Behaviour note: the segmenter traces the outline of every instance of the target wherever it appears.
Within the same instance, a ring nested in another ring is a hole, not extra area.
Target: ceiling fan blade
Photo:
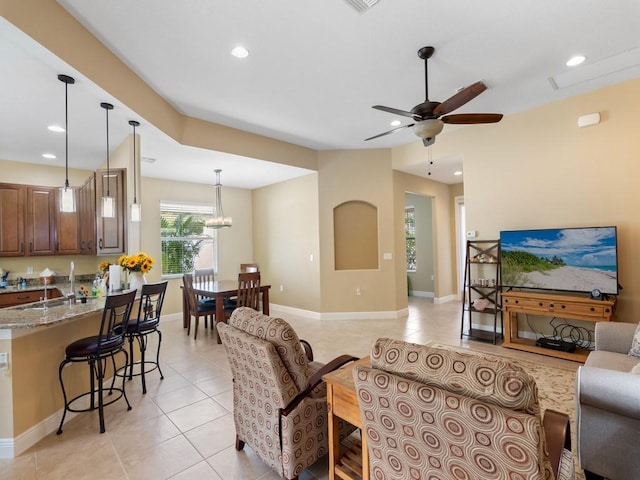
[[[437,116],[444,115],[457,109],[473,99],[488,88],[486,86],[482,81],[479,81],[463,89],[442,103],[434,109],[433,114]]]
[[[404,125],[374,136],[365,139],[365,141],[371,140],[377,138],[393,133],[394,133],[405,128],[408,128],[413,126],[416,124],[407,124],[409,125]]]
[[[472,124],[495,123],[499,122],[503,118],[503,114],[491,113],[472,113],[468,114],[458,114],[448,115],[440,118],[441,121],[447,124]]]
[[[397,109],[390,107],[383,106],[379,105],[374,105],[372,108],[390,113],[402,116],[411,117],[409,118],[419,119],[414,113]]]

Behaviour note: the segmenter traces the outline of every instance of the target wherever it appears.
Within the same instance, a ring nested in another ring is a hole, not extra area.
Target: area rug
[[[576,374],[575,369],[557,367],[540,364],[531,361],[514,358],[504,355],[482,352],[466,348],[452,346],[439,343],[431,342],[428,346],[486,357],[499,357],[520,367],[528,373],[536,380],[539,396],[539,400],[542,412],[549,409],[569,414],[571,423],[572,451],[574,458],[576,480],[584,480],[583,472],[578,466],[575,435],[576,431],[575,424],[575,380]]]

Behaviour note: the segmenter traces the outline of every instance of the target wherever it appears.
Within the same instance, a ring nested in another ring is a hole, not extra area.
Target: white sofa
[[[614,480],[636,480],[640,478],[640,375],[631,373],[632,368],[640,362],[640,358],[628,356],[637,324],[617,322],[596,322],[595,350],[590,353],[584,366],[579,367],[576,382],[577,449],[580,465],[585,471],[587,479],[605,477]]]

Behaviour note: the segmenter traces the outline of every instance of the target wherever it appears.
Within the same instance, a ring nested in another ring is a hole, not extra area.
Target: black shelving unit
[[[468,338],[481,341],[496,343],[498,339],[503,337],[503,325],[500,292],[500,280],[501,263],[500,240],[468,240],[466,247],[466,253],[461,322],[461,338]],[[477,328],[481,323],[488,320],[493,322],[493,331]]]

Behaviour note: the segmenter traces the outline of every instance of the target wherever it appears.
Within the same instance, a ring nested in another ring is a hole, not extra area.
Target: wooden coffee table
[[[362,423],[353,376],[353,370],[356,365],[363,365],[370,366],[370,358],[366,357],[323,376],[327,386],[329,459],[329,479],[334,480],[338,478],[346,480],[369,480],[369,461],[365,435],[362,429]],[[339,436],[339,418],[361,429],[361,442],[346,444],[341,444]]]

